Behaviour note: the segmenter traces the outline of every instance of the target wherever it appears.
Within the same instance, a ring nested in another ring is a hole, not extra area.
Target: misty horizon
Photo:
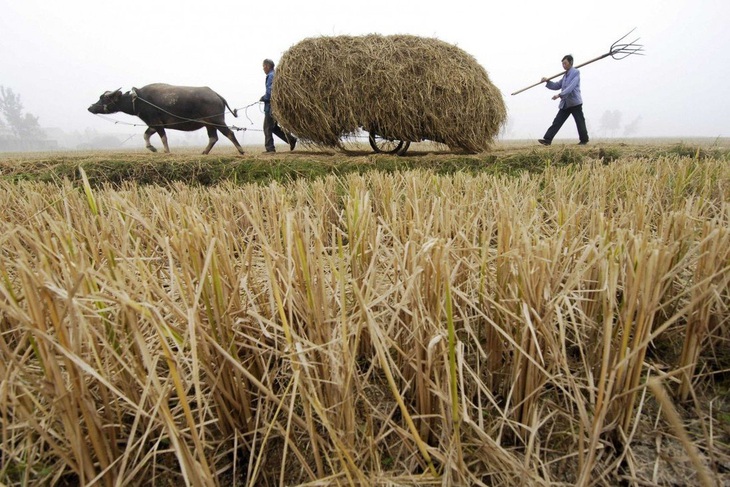
[[[56,140],[58,149],[109,144],[121,139],[120,147],[142,147],[143,123],[137,118],[122,114],[102,118],[88,113],[87,108],[107,90],[127,90],[155,82],[192,86],[210,86],[236,108],[254,104],[236,119],[229,115],[225,123],[246,129],[242,145],[262,144],[262,110],[255,103],[264,92],[263,58],[278,60],[288,48],[305,38],[327,35],[408,34],[439,38],[468,52],[484,67],[506,102],[508,117],[501,140],[537,140],[551,123],[558,106],[543,85],[513,96],[509,94],[560,71],[561,56],[571,52],[577,65],[605,53],[613,42],[633,28],[647,54],[618,61],[608,58],[580,68],[584,110],[592,141],[604,138],[727,138],[730,103],[725,85],[730,73],[730,63],[715,58],[716,46],[730,45],[730,4],[707,0],[628,2],[621,0],[603,6],[570,0],[560,5],[530,4],[490,5],[486,16],[471,15],[471,2],[373,2],[359,7],[359,16],[343,11],[337,3],[318,0],[303,6],[287,0],[278,5],[296,15],[276,16],[268,4],[246,5],[228,1],[203,8],[189,1],[149,3],[133,0],[122,7],[79,0],[54,5],[36,0],[19,2],[2,1],[3,14],[0,20],[0,64],[3,68],[0,84],[20,95],[25,112],[36,117],[48,140]],[[171,148],[197,144],[197,135],[168,131]],[[557,138],[575,139],[575,125],[569,120]]]

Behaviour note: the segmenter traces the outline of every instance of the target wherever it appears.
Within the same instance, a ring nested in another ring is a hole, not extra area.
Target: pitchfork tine
[[[609,52],[612,58],[619,60],[634,54],[639,55],[644,55],[640,52],[644,47],[636,42],[641,38],[637,38],[629,43],[618,44],[636,29],[636,27],[622,37],[614,42],[611,47]]]
[[[626,34],[620,38],[616,41],[615,40],[614,45],[618,44],[619,42],[625,38],[635,30],[636,30],[636,27],[634,28]]]
[[[635,43],[640,39],[638,38],[630,43],[617,45],[617,44],[612,45],[611,51],[611,55],[614,59],[619,60],[634,54],[639,55],[643,55],[643,46]]]

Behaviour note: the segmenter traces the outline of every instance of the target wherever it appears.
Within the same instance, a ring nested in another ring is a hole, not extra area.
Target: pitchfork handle
[[[609,56],[613,54],[613,51],[612,51],[585,62],[575,67],[576,69],[604,58]],[[534,87],[539,85],[543,83],[542,79],[541,81],[522,89],[515,92],[511,93],[511,95],[515,95]],[[559,76],[564,75],[567,71],[562,72],[545,79],[550,80]]]
[[[541,81],[527,87],[515,92],[511,93],[511,95],[515,95],[534,87],[543,83],[545,82],[541,80]],[[549,80],[562,75],[566,72],[562,72],[548,78],[544,79]]]

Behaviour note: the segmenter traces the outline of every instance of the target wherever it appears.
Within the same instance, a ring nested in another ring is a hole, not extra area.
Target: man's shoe
[[[268,154],[277,152],[274,150],[276,149],[271,149],[273,150],[266,150],[262,152],[264,154]]]
[[[290,141],[290,151],[293,151],[295,148],[298,139],[294,138]]]
[[[543,145],[547,146],[551,145],[551,141],[550,141],[543,139],[538,139],[538,142]]]
[[[587,145],[588,143],[588,141],[581,141],[577,144],[580,145]]]

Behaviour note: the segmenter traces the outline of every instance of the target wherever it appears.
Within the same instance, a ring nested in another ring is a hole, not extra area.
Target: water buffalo
[[[87,109],[93,114],[107,114],[119,112],[137,116],[149,126],[144,134],[146,148],[156,153],[156,148],[151,145],[150,138],[155,133],[159,134],[166,153],[170,153],[165,128],[186,131],[193,131],[205,127],[209,137],[209,142],[202,154],[208,154],[218,139],[217,131],[219,131],[231,141],[240,153],[244,153],[234,134],[225,122],[225,108],[237,117],[236,110],[231,109],[224,98],[208,87],[197,87],[175,86],[156,82],[140,88],[135,88],[123,94],[120,90],[106,92],[100,96],[99,100]]]

